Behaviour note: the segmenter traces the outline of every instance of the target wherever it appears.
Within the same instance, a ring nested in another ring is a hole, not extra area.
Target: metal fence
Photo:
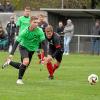
[[[100,36],[100,35],[81,35],[75,34],[72,39],[71,43],[70,44],[70,48],[71,52],[84,53],[92,53],[93,46],[92,48],[93,44],[92,38],[95,38],[93,37],[97,38],[98,36],[98,38],[95,43],[94,49],[94,53],[99,54],[100,52],[100,38],[99,40]]]
[[[0,13],[0,25],[1,23],[3,27],[5,30],[6,25],[10,19],[11,16],[15,14],[13,13]]]

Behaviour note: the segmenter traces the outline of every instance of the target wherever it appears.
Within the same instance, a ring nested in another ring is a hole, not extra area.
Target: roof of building
[[[100,9],[58,9],[54,8],[56,9],[44,8],[40,8],[40,10],[49,12],[53,13],[64,16],[78,17],[100,17]]]

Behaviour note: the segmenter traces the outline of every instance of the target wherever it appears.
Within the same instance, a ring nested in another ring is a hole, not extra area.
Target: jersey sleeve
[[[19,42],[21,42],[21,39],[27,37],[28,33],[27,35],[28,31],[28,28],[24,29],[16,38],[16,40]]]
[[[54,39],[54,44],[56,48],[60,48],[61,47],[60,40],[60,36],[55,36]]]
[[[41,41],[45,40],[45,35],[42,29],[40,29],[40,42],[43,42]]]
[[[20,17],[19,17],[16,23],[16,26],[20,26],[21,24],[21,22]]]

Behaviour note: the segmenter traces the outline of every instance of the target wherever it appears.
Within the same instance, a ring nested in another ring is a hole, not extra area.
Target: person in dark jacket
[[[63,30],[64,32],[64,26],[62,21],[59,21],[59,26],[57,28],[57,32],[59,35],[63,35],[64,34]]]
[[[97,4],[98,4],[98,1],[100,0],[91,0],[91,9],[95,9]]]
[[[2,26],[0,26],[0,50],[7,50],[8,41],[7,36],[4,31]]]
[[[10,20],[7,24],[6,29],[7,30],[9,45],[8,43],[9,48],[9,52],[10,52],[14,43],[15,39],[16,29],[16,25],[14,21],[14,17],[12,16],[11,15]]]
[[[59,21],[59,26],[57,28],[57,33],[60,35],[61,39],[62,50],[64,51],[64,31],[63,33],[64,29],[64,26],[62,21]]]
[[[0,12],[4,12],[4,7],[0,1]]]
[[[6,2],[4,6],[5,12],[14,12],[14,8],[10,1],[8,0],[6,0]]]

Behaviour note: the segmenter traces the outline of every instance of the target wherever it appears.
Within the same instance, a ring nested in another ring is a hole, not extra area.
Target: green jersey
[[[22,17],[19,17],[17,22],[16,25],[17,26],[19,26],[20,27],[19,32],[20,35],[21,31],[30,25],[30,17],[20,16]]]
[[[32,51],[36,51],[38,49],[39,45],[41,42],[41,41],[45,40],[45,36],[44,33],[41,28],[38,27],[36,28],[35,29],[31,31],[27,28],[22,31],[17,37],[16,40],[18,41],[20,45],[25,47],[27,50]]]

